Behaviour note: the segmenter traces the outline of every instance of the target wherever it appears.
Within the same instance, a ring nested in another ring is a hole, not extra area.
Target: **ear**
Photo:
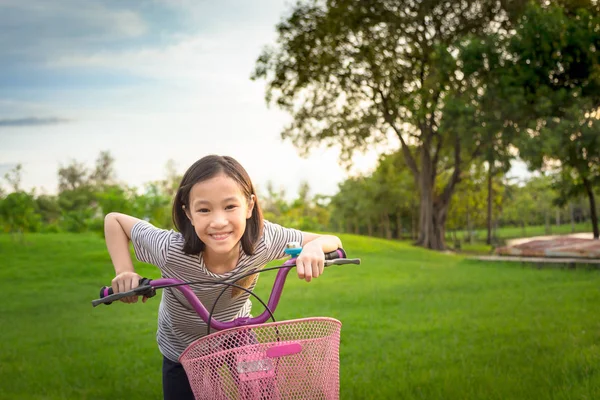
[[[248,202],[248,207],[246,219],[247,219],[251,218],[253,209],[255,204],[256,197],[253,193],[253,195],[251,195],[250,199]]]
[[[185,205],[182,205],[182,208],[185,214],[192,225],[193,227],[193,222],[191,216],[191,215],[188,208],[185,207]]]

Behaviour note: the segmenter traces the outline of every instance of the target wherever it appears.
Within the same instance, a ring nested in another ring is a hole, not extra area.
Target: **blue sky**
[[[116,159],[117,179],[135,186],[164,177],[166,163],[172,159],[181,173],[198,158],[211,153],[233,155],[245,166],[259,189],[269,181],[293,194],[301,180],[308,180],[315,193],[332,194],[347,174],[338,164],[338,149],[315,149],[307,159],[300,158],[291,143],[280,140],[280,133],[289,117],[277,109],[267,107],[264,100],[264,82],[253,82],[249,78],[262,48],[275,41],[275,26],[290,9],[290,2],[282,0],[103,0],[0,0],[0,176],[20,162],[23,166],[23,187],[51,193],[56,191],[58,166],[76,160],[92,166],[100,151],[109,150]],[[356,156],[354,172],[369,171],[375,164],[377,152]]]
[[[211,153],[233,155],[244,165],[260,189],[269,181],[293,194],[301,180],[309,180],[314,193],[332,194],[347,174],[338,164],[337,149],[316,149],[307,160],[300,158],[291,143],[280,140],[280,133],[289,116],[264,104],[264,82],[252,82],[249,78],[262,48],[275,41],[275,26],[291,7],[285,0],[150,0],[146,1],[20,0],[0,0],[0,157],[0,175],[19,163],[23,164],[23,186],[51,193],[56,192],[58,167],[75,160],[92,166],[100,151],[109,150],[116,159],[117,179],[135,186],[164,177],[166,163],[172,159],[181,173],[198,158]],[[356,157],[356,171],[366,171],[375,164],[376,153]]]

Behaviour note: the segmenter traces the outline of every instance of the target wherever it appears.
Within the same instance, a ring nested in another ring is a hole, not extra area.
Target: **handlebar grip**
[[[327,260],[325,262],[325,266],[338,265],[354,264],[359,265],[361,264],[361,260],[357,258],[353,259],[350,259],[345,258],[341,259]]]
[[[143,295],[147,297],[153,297],[156,293],[155,289],[150,286],[151,279],[146,278],[141,278],[139,281],[139,286],[132,290],[136,292],[136,293],[132,295]],[[99,299],[101,299],[114,294],[112,287],[108,286],[103,286],[100,291]],[[112,302],[106,302],[102,304],[109,305],[113,303]]]
[[[346,253],[342,248],[338,248],[338,249],[331,252],[325,254],[325,260],[332,260],[340,258],[346,258]]]

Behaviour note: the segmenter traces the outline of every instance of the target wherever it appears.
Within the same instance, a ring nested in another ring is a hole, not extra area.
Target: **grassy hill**
[[[402,243],[348,235],[341,237],[350,257],[362,257],[363,265],[330,267],[324,276],[309,284],[290,275],[276,318],[283,319],[311,316],[330,316],[342,320],[341,371],[341,399],[600,399],[600,322],[598,311],[600,300],[600,272],[587,270],[538,270],[521,266],[470,261],[458,256],[431,252]],[[0,399],[153,399],[161,397],[161,358],[155,342],[158,296],[145,304],[117,304],[92,308],[90,301],[98,296],[99,287],[110,282],[113,272],[102,238],[92,235],[27,235],[23,242],[0,234]],[[258,293],[266,296],[275,274],[264,273]],[[159,276],[155,267],[138,263],[138,272],[153,279]]]

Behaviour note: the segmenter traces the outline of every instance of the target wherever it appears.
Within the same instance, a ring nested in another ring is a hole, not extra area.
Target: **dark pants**
[[[194,396],[192,391],[186,374],[181,364],[172,361],[163,356],[163,388],[164,400],[194,400]]]

